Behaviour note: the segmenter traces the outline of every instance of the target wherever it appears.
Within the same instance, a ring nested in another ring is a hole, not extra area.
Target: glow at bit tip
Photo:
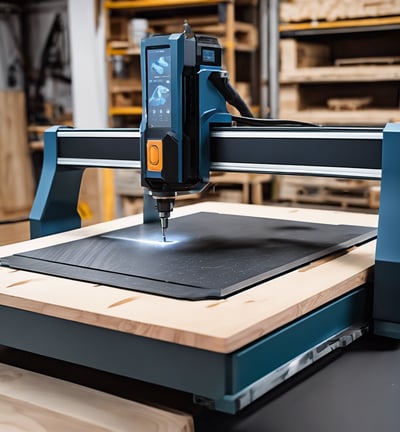
[[[109,238],[119,240],[129,241],[130,242],[139,243],[151,246],[158,246],[165,247],[173,245],[179,243],[179,241],[177,240],[171,240],[167,241],[167,240],[161,242],[160,240],[149,239],[141,238],[133,238],[121,236],[104,236],[102,237]]]

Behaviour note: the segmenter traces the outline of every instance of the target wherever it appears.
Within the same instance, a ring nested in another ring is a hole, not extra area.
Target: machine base
[[[390,322],[379,320],[374,320],[374,327],[373,325],[374,330],[374,334],[386,337],[400,340],[400,323]]]
[[[0,344],[135,379],[191,393],[197,401],[207,402],[208,406],[224,412],[235,413],[273,387],[291,376],[288,365],[301,359],[304,365],[314,360],[309,356],[323,347],[323,354],[340,347],[361,334],[357,330],[348,337],[337,339],[341,333],[358,323],[355,329],[363,328],[368,316],[368,296],[365,288],[360,288],[232,353],[224,354],[143,337],[4,306],[0,306]]]

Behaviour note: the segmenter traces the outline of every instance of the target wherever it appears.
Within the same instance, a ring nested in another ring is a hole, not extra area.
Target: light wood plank
[[[382,126],[389,122],[396,122],[400,121],[400,109],[379,109],[365,108],[361,110],[348,110],[336,111],[320,108],[311,108],[296,111],[291,109],[281,111],[280,116],[282,118],[288,118],[292,120],[311,122],[322,124],[349,125],[370,125]]]
[[[25,97],[23,91],[13,91],[0,91],[0,218],[6,218],[9,213],[20,211],[29,211],[32,204],[34,184],[32,169],[27,138],[27,131],[25,107]]]
[[[29,222],[21,222],[17,223],[1,224],[0,227],[0,245],[4,245],[21,241],[28,240],[30,237]],[[26,214],[22,216],[26,217]]]
[[[381,19],[376,17],[392,15],[397,15],[400,11],[400,3],[396,0],[376,0],[372,1],[366,0],[349,1],[327,0],[296,0],[292,1],[283,1],[280,10],[281,22],[292,22],[311,21],[310,26],[317,26],[317,21],[322,20],[322,24],[327,24],[323,28],[346,27],[346,21],[337,21],[340,20],[349,20],[348,27],[357,25],[357,21],[362,21],[366,25],[381,25],[387,22],[388,18],[397,18],[391,17]],[[356,20],[365,17],[375,17],[374,19],[366,19]]]
[[[190,432],[194,430],[193,421],[191,417],[185,414],[148,406],[120,398],[92,389],[11,366],[0,364],[0,431],[5,432],[19,431],[32,432],[71,432],[121,432],[136,431]]]
[[[362,109],[367,107],[371,105],[373,98],[369,96],[365,97],[351,98],[329,98],[327,101],[327,105],[329,109],[337,111],[352,110],[352,111]]]
[[[264,283],[224,300],[184,301],[64,279],[4,268],[0,268],[0,304],[80,322],[184,345],[220,352],[231,352],[349,291],[365,282],[374,264],[375,242],[370,242],[338,258],[307,269],[298,270]],[[336,224],[343,223],[358,225],[377,226],[377,215],[344,212],[220,203],[201,203],[175,209],[173,213],[175,217],[200,211],[212,211],[222,213]],[[37,248],[136,224],[141,223],[141,214],[41,239],[0,248],[0,256]]]
[[[286,83],[323,82],[355,82],[370,81],[374,82],[379,81],[397,81],[400,77],[400,65],[358,65],[356,66],[348,66],[344,67],[332,66],[310,67],[299,68],[292,70],[282,71],[280,75],[280,83]]]
[[[337,58],[334,62],[336,66],[362,65],[368,65],[366,64],[375,65],[379,65],[396,64],[400,63],[400,56],[379,56],[375,57],[364,57],[342,58]]]

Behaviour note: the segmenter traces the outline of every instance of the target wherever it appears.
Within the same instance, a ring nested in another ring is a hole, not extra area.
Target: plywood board
[[[306,67],[282,71],[280,75],[280,83],[292,83],[317,82],[357,82],[396,81],[400,79],[400,65],[358,65],[356,66],[348,66],[344,67],[334,66]]]
[[[286,22],[315,21],[319,20],[334,21],[342,19],[350,19],[368,17],[374,17],[390,15],[395,15],[400,13],[400,2],[397,0],[373,0],[375,1],[363,0],[352,1],[346,0],[294,0],[290,1],[282,1],[280,12],[281,21]]]
[[[0,364],[0,430],[4,431],[47,432],[115,432],[142,431],[189,432],[194,431],[193,421],[191,417],[185,414],[152,407],[113,396],[99,391],[4,364]]]
[[[304,121],[322,124],[347,125],[370,125],[383,126],[389,122],[396,122],[400,121],[400,109],[383,109],[378,108],[374,109],[370,108],[366,108],[361,110],[348,110],[336,111],[320,108],[311,108],[295,111],[290,110],[284,111],[283,109],[279,115],[283,118],[289,118],[292,120]]]
[[[10,212],[24,211],[29,211],[33,201],[33,196],[34,182],[32,168],[27,140],[27,130],[25,108],[25,99],[23,91],[0,91],[0,217],[3,218]]]
[[[325,260],[306,268],[302,268],[223,300],[184,301],[64,279],[0,267],[0,303],[4,305],[143,336],[222,353],[231,352],[249,343],[365,283],[374,265],[375,245],[374,240],[333,259]],[[204,211],[241,215],[334,224],[347,223],[354,225],[377,226],[377,215],[344,212],[220,203],[203,203],[174,209],[174,217]],[[105,223],[96,225],[49,237],[0,248],[0,256],[7,256],[16,253],[85,237],[141,223],[141,214]],[[176,223],[172,217],[170,224]]]
[[[14,223],[0,224],[0,246],[3,245],[19,242],[27,240],[30,238],[29,222],[25,221],[24,222]]]

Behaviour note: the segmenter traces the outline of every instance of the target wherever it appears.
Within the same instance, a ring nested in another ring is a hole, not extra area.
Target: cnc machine
[[[400,229],[398,225],[400,177],[400,125],[390,124],[383,128],[326,127],[282,120],[256,119],[229,83],[228,74],[221,67],[221,49],[215,37],[193,34],[187,24],[184,33],[150,37],[142,42],[143,116],[140,129],[82,130],[56,126],[45,132],[45,153],[43,171],[31,214],[31,243],[0,249],[2,280],[16,292],[0,287],[5,299],[0,311],[1,327],[1,344],[192,393],[195,402],[220,411],[235,413],[299,371],[337,348],[342,348],[368,332],[400,339],[400,294],[397,281],[400,276]],[[176,196],[201,191],[208,185],[210,171],[226,171],[382,179],[381,199],[378,230],[374,216],[317,211],[281,209],[235,205],[203,205],[173,210]],[[83,169],[93,167],[141,169],[142,184],[145,189],[143,224],[136,217],[78,231],[80,220],[76,208]],[[226,101],[238,108],[242,117],[233,116],[226,111]],[[370,273],[375,264],[375,277]]]

